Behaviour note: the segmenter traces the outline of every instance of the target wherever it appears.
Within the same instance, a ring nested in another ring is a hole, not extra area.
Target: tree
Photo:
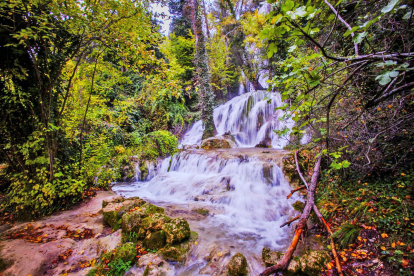
[[[195,56],[195,65],[197,77],[198,88],[202,103],[201,102],[202,118],[205,129],[202,138],[205,139],[213,136],[217,133],[214,122],[213,113],[215,101],[214,100],[215,96],[212,90],[210,82],[210,72],[209,70],[205,39],[202,28],[201,14],[198,2],[198,0],[190,0],[191,14],[191,19],[192,27],[194,32],[196,49]]]

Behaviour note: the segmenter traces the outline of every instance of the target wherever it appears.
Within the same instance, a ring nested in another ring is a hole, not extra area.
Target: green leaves
[[[383,13],[388,13],[393,10],[396,4],[400,2],[400,0],[391,0],[388,5],[384,7],[381,11]]]
[[[365,32],[361,33],[357,33],[353,39],[354,42],[358,44],[360,44],[365,37],[366,37],[367,33],[368,32]]]
[[[399,74],[399,72],[397,71],[388,71],[383,74],[376,77],[376,81],[377,79],[381,85],[385,85],[391,82],[391,78],[394,78],[398,76]]]

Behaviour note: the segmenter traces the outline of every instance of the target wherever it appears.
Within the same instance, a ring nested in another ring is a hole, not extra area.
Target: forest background
[[[294,119],[296,126],[278,133],[290,140],[289,149],[298,150],[306,178],[311,178],[315,159],[322,155],[321,174],[315,201],[336,232],[336,239],[343,248],[367,243],[374,231],[381,234],[381,241],[372,245],[372,251],[404,274],[412,268],[414,224],[413,187],[413,115],[414,24],[412,0],[348,1],[269,1],[217,0],[212,2],[177,0],[167,2],[172,19],[169,37],[159,33],[159,17],[150,11],[150,2],[129,0],[81,1],[32,1],[10,0],[0,3],[1,78],[0,85],[0,179],[2,220],[41,216],[65,208],[84,199],[95,189],[108,189],[113,181],[132,179],[135,161],[142,167],[145,161],[172,155],[177,149],[178,139],[196,120],[203,118],[207,126],[205,137],[213,135],[212,108],[237,94],[240,83],[248,80],[254,90],[263,89],[258,77],[265,70],[269,77],[269,90],[280,91],[284,103],[285,119]],[[306,146],[299,143],[304,134],[313,137]]]

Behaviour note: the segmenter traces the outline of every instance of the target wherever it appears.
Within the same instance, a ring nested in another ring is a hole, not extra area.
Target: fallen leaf
[[[382,233],[381,236],[383,238],[388,238],[388,235],[386,233]]]

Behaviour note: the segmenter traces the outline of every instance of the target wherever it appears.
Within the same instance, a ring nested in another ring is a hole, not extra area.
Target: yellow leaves
[[[193,243],[196,245],[198,245],[198,242],[196,241]]]
[[[327,263],[326,266],[327,269],[329,270],[333,268],[335,266],[331,263]]]
[[[223,253],[222,252],[218,252],[217,255],[218,257],[222,257],[223,255]]]
[[[380,246],[381,250],[385,251],[386,250],[385,246],[381,246],[381,248]]]
[[[401,173],[401,176],[405,176],[406,174],[405,173]]]
[[[383,238],[388,238],[388,234],[384,233],[382,233],[381,236]]]
[[[409,264],[409,260],[405,259],[402,259],[401,264],[405,269]]]
[[[376,109],[379,111],[381,111],[381,108],[379,107]]]

